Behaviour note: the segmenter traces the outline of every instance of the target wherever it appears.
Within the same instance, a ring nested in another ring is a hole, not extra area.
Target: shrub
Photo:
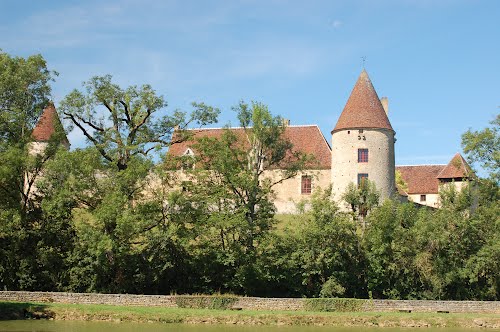
[[[220,295],[216,296],[204,296],[202,295],[198,296],[176,296],[175,299],[176,305],[180,308],[206,309],[224,310],[228,309],[239,299],[235,296],[224,296]]]
[[[306,311],[312,311],[335,312],[357,312],[361,311],[363,306],[367,301],[362,299],[344,298],[314,298],[310,299],[305,299],[304,306]]]

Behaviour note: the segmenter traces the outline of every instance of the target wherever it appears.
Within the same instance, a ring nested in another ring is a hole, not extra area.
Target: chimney
[[[282,119],[283,125],[284,126],[286,127],[290,125],[290,120],[285,118]]]
[[[381,103],[387,116],[388,116],[388,110],[389,112],[388,105],[388,98],[386,97],[382,97],[380,100]]]

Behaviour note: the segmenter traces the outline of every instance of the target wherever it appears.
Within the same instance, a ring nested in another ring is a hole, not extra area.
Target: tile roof
[[[407,193],[410,194],[430,194],[432,193],[437,194],[439,189],[439,184],[438,175],[447,165],[418,165],[416,166],[396,166],[396,171],[400,172],[403,179],[407,184],[408,188]]]
[[[437,179],[455,179],[459,178],[460,179],[469,178],[473,176],[473,172],[471,168],[465,160],[460,153],[457,153],[443,170],[438,174]]]
[[[387,129],[393,131],[394,131],[378,96],[366,71],[363,70],[358,79],[332,133],[336,131],[346,129],[369,128]]]
[[[50,102],[45,108],[38,122],[32,132],[32,136],[35,141],[49,141],[51,137],[55,132],[57,126],[62,126],[54,105]],[[64,139],[65,143],[69,142],[65,134]]]
[[[331,148],[317,125],[305,125],[303,126],[288,126],[285,128],[284,137],[290,141],[293,145],[294,150],[315,156],[317,160],[315,164],[311,166],[311,169],[331,169]],[[182,156],[189,147],[193,150],[192,146],[197,138],[206,137],[217,138],[221,137],[225,129],[221,128],[208,128],[204,129],[192,129],[189,131],[195,135],[188,141],[173,144],[168,150],[167,155],[172,156]],[[241,137],[241,141],[246,142],[243,138],[244,128],[232,128],[230,129],[237,137]]]

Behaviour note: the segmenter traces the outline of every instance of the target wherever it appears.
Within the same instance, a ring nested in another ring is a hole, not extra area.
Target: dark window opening
[[[358,173],[358,186],[362,185],[364,182],[364,181],[368,179],[368,174],[366,173]]]
[[[420,195],[420,202],[426,202],[426,195],[424,194],[422,195]]]
[[[312,177],[307,175],[303,175],[301,178],[301,194],[311,194],[312,190]]]
[[[359,163],[364,162],[368,162],[368,149],[358,149],[358,161]]]

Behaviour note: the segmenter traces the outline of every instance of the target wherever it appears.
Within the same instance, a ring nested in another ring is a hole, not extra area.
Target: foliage
[[[197,251],[205,251],[202,257],[209,259],[211,272],[206,278],[208,287],[216,287],[214,282],[218,281],[219,289],[241,292],[256,292],[259,287],[259,272],[255,265],[256,260],[264,253],[256,248],[265,242],[273,223],[274,209],[272,198],[274,186],[295,175],[310,158],[293,150],[292,145],[284,136],[285,127],[281,118],[272,115],[264,104],[254,103],[250,106],[242,102],[235,109],[242,129],[235,131],[226,129],[220,138],[202,137],[193,144],[196,157],[196,168],[185,172],[191,179],[183,184],[184,190],[183,195],[188,197],[188,201],[180,200],[184,205],[177,208],[190,214],[198,216],[199,233]],[[206,266],[200,261],[201,266]]]
[[[204,125],[215,122],[219,111],[203,104],[193,104],[195,111],[188,117],[184,112],[176,111],[171,115],[156,116],[167,105],[162,96],[158,96],[150,85],[133,86],[123,89],[111,81],[111,75],[101,76],[96,76],[84,83],[85,92],[74,90],[62,100],[60,108],[73,125],[79,128],[85,136],[95,147],[104,159],[116,165],[119,170],[123,170],[127,168],[132,157],[139,155],[146,156],[153,150],[159,150],[172,144],[171,137],[175,127],[184,128],[193,122]]]
[[[51,90],[50,83],[57,74],[56,72],[48,71],[45,59],[40,55],[33,55],[26,58],[18,57],[14,57],[0,50],[0,139],[3,144],[4,140],[11,142],[24,142],[29,141],[31,131],[43,109],[48,103]]]
[[[403,178],[401,172],[398,170],[396,170],[395,174],[395,178],[396,186],[405,192],[408,192],[408,185]]]
[[[365,179],[357,186],[351,182],[348,186],[346,190],[342,197],[345,202],[349,205],[353,213],[358,215],[362,217],[366,217],[367,213],[374,207],[378,205],[380,196],[377,190],[374,182]]]
[[[214,295],[212,296],[175,296],[175,301],[176,305],[180,308],[210,309],[221,310],[225,310],[230,309],[233,304],[239,299],[235,296],[223,295]]]
[[[489,176],[498,183],[500,180],[500,114],[498,114],[495,119],[490,122],[492,126],[478,131],[474,131],[470,129],[462,135],[462,146],[469,162],[478,164],[489,172]]]
[[[64,114],[94,143],[86,149],[66,151],[59,146],[64,132],[60,127],[41,153],[29,155],[30,130],[47,98],[51,74],[40,56],[20,59],[0,53],[0,66],[14,76],[0,75],[0,276],[0,289],[157,294],[230,293],[257,296],[324,297],[305,301],[311,310],[355,311],[368,302],[342,299],[336,297],[411,299],[500,300],[500,190],[498,180],[498,117],[492,128],[464,134],[464,144],[469,160],[478,162],[491,173],[488,179],[474,178],[459,190],[453,182],[441,188],[440,209],[423,208],[415,204],[388,200],[378,206],[378,194],[372,182],[365,181],[358,187],[351,183],[344,197],[352,213],[345,213],[333,202],[331,188],[315,188],[310,201],[287,227],[275,228],[274,187],[314,163],[311,157],[296,152],[284,135],[283,119],[271,114],[265,105],[240,103],[235,109],[242,129],[226,130],[218,139],[205,137],[193,143],[195,157],[189,170],[174,173],[162,163],[155,164],[149,153],[190,136],[182,127],[195,122],[201,125],[212,122],[219,111],[203,104],[196,104],[192,115],[176,112],[168,116],[160,116],[166,103],[150,86],[121,88],[111,82],[111,76],[96,77],[85,84],[86,92],[73,91],[63,102]],[[225,309],[234,304],[235,296],[177,297],[178,306]],[[176,124],[181,125],[173,141],[169,139]],[[362,226],[355,222],[359,217],[363,220]]]
[[[307,311],[326,312],[357,312],[362,311],[365,304],[369,302],[367,300],[348,298],[311,298],[309,299],[304,299],[304,306]]]

